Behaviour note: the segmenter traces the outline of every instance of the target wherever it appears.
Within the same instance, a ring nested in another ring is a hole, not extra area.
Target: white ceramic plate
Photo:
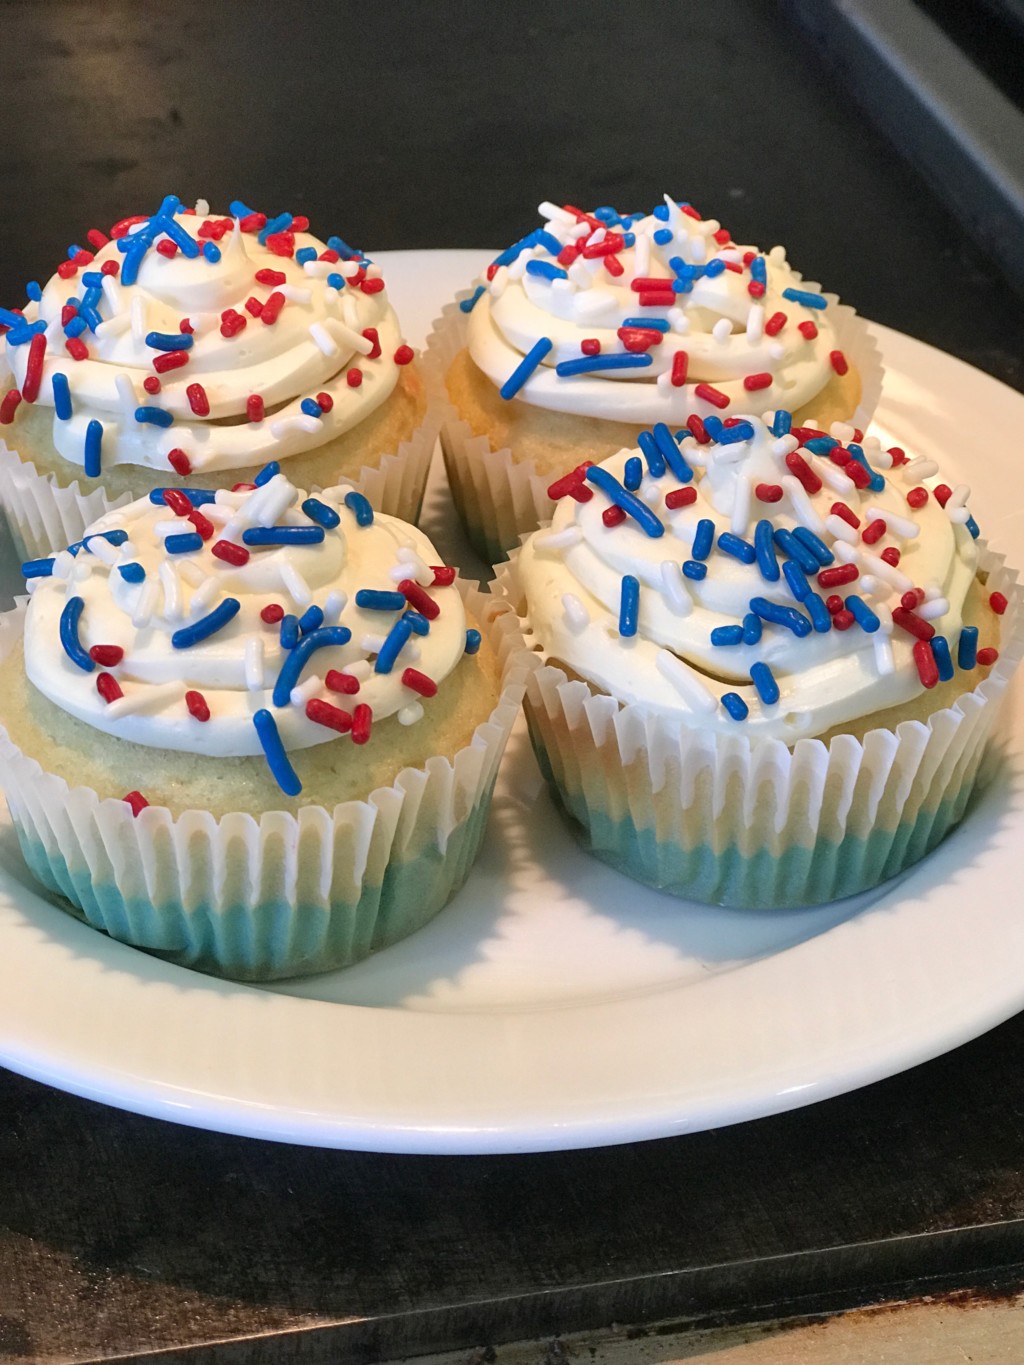
[[[957,832],[918,869],[873,894],[826,908],[774,914],[717,910],[681,902],[640,887],[581,853],[555,817],[521,729],[514,738],[497,791],[485,850],[465,889],[436,921],[411,939],[352,969],[273,990],[222,983],[166,964],[107,939],[56,909],[32,889],[8,825],[0,829],[0,1063],[41,1081],[127,1109],[212,1129],[309,1144],[388,1151],[457,1153],[570,1148],[670,1135],[762,1116],[843,1092],[923,1061],[974,1037],[1024,1007],[1024,920],[1019,848],[1024,832],[1024,726],[1018,705],[1014,736],[1001,773]],[[880,434],[941,459],[943,470],[974,485],[973,511],[996,547],[1020,546],[1024,498],[1018,459],[1024,398],[945,354],[879,327],[888,373]],[[424,337],[434,305],[470,279],[488,257],[479,251],[381,255],[410,340]],[[454,546],[440,479],[435,479],[429,521],[444,549]]]

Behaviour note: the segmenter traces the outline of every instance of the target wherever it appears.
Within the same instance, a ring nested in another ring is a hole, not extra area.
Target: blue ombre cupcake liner
[[[638,881],[691,900],[747,908],[786,908],[835,900],[874,887],[921,860],[960,821],[974,788],[987,776],[986,756],[1010,679],[1024,652],[1024,617],[1016,574],[980,542],[980,572],[987,574],[986,591],[1003,591],[1011,604],[1002,620],[999,658],[985,677],[951,704],[922,718],[852,736],[800,740],[794,745],[690,728],[649,706],[621,703],[553,665],[541,665],[528,679],[525,703],[532,743],[553,797],[579,841],[594,855]],[[513,561],[499,570],[497,590],[519,608],[528,642],[532,642]]]
[[[101,798],[90,788],[72,788],[15,745],[0,726],[0,775],[24,856],[34,875],[76,915],[119,940],[159,954],[183,966],[241,980],[270,980],[342,968],[416,931],[441,909],[466,879],[482,839],[497,769],[535,661],[524,648],[514,613],[470,585],[459,582],[468,611],[490,642],[502,665],[502,692],[490,715],[451,760],[435,755],[422,767],[401,769],[391,786],[376,789],[366,800],[302,808],[297,815],[272,809],[258,818],[239,812],[218,819],[205,811],[187,811],[176,817],[165,807],[149,806],[135,818],[125,801]],[[24,604],[0,617],[0,660],[9,656],[22,635]]]

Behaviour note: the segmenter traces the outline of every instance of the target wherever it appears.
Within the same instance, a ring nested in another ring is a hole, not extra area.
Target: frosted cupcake
[[[25,567],[32,593],[27,606],[0,618],[0,648],[6,664],[0,747],[3,784],[25,857],[38,879],[109,935],[198,969],[245,979],[267,979],[340,967],[413,932],[440,909],[466,877],[482,834],[496,768],[520,700],[526,659],[511,613],[459,582],[416,528],[373,511],[363,495],[340,487],[309,498],[270,470],[253,492],[169,490],[115,510],[93,524],[82,543]]]
[[[1017,576],[979,542],[964,488],[942,484],[934,463],[852,440],[853,428],[834,425],[831,434],[794,426],[781,411],[770,429],[753,416],[727,427],[709,418],[700,438],[659,426],[641,435],[641,449],[576,471],[549,527],[529,537],[500,578],[546,664],[530,681],[526,700],[531,732],[546,778],[578,836],[595,854],[636,878],[682,896],[729,905],[768,907],[823,902],[873,887],[923,856],[959,821],[976,782],[1008,679],[1023,649]]]
[[[852,311],[792,270],[781,246],[765,253],[735,244],[719,223],[669,198],[651,214],[622,216],[608,208],[588,214],[570,206],[540,205],[543,225],[497,257],[470,293],[447,310],[430,348],[435,381],[450,403],[442,437],[454,498],[476,548],[493,562],[551,514],[560,479],[585,458],[599,462],[636,441],[639,430],[662,421],[679,428],[692,419],[785,408],[826,426],[838,419],[865,428],[877,401],[882,370],[873,344]]]
[[[405,342],[379,267],[337,237],[316,238],[305,219],[285,213],[272,218],[234,202],[227,217],[211,213],[204,200],[190,211],[171,195],[152,216],[125,218],[109,232],[89,231],[89,250],[74,245],[45,287],[30,283],[23,311],[0,310],[11,377],[0,404],[0,492],[13,528],[28,555],[41,555],[79,538],[86,524],[110,507],[163,486],[229,487],[248,481],[270,460],[286,461],[290,478],[310,489],[349,481],[385,512],[416,518],[436,434],[412,349]]]

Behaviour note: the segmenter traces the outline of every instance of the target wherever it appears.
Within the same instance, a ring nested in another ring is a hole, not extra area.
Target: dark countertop
[[[1024,1084],[1017,1061],[1024,1033],[1020,1017],[946,1057],[842,1099],[731,1129],[580,1154],[459,1159],[394,1157],[309,1150],[203,1133],[117,1112],[0,1071],[0,1361],[87,1362],[163,1351],[160,1360],[341,1362],[660,1317],[703,1320],[862,1301],[928,1285],[970,1284],[1024,1265]],[[1018,301],[933,195],[860,118],[835,75],[759,0],[673,7],[652,3],[490,7],[306,5],[234,4],[8,3],[0,59],[7,120],[0,146],[0,302],[19,304],[25,279],[44,277],[83,230],[156,205],[165,192],[293,210],[369,248],[502,244],[521,234],[542,198],[646,208],[667,188],[721,217],[738,239],[786,243],[793,262],[876,320],[917,335],[1024,389],[1024,316]]]

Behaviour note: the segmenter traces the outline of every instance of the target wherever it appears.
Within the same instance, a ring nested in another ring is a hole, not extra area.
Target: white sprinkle
[[[380,635],[366,634],[359,639],[359,647],[365,654],[372,655],[378,654],[384,643],[384,637]],[[351,668],[345,671],[351,671]]]
[[[568,232],[569,238],[574,241],[579,241],[589,233],[589,224],[584,221],[575,224]]]
[[[594,229],[587,242],[587,245],[596,245],[603,241],[607,234],[607,230],[603,225],[601,227]]]
[[[70,576],[72,581],[77,583],[85,581],[92,576],[93,566],[85,555],[81,554],[75,558],[75,562]]]
[[[210,215],[210,206],[207,200],[201,198],[196,200],[195,209],[195,215],[205,217]]]
[[[336,264],[337,272],[341,274],[345,279],[352,279],[359,271],[360,267],[357,261],[343,261]]]
[[[307,304],[311,302],[312,296],[311,291],[307,288],[287,284],[283,284],[277,287],[278,291],[284,296],[286,300],[299,304]]]
[[[671,609],[679,616],[688,616],[692,611],[693,603],[689,593],[679,564],[672,560],[664,560],[660,566],[660,572],[663,593]]]
[[[770,447],[772,455],[783,461],[787,455],[798,449],[799,445],[799,439],[791,434],[787,434],[775,440]]]
[[[590,622],[590,616],[584,605],[578,597],[570,593],[565,593],[562,597],[565,621],[570,630],[575,634],[582,632]]]
[[[144,297],[139,294],[135,294],[132,299],[130,313],[130,324],[134,341],[141,347],[148,332],[146,307]]]
[[[843,564],[855,563],[859,565],[861,552],[858,545],[849,543],[845,540],[836,538],[831,547],[837,559]]]
[[[634,264],[634,277],[646,278],[650,267],[652,241],[647,232],[640,230],[636,232]]]
[[[66,549],[59,552],[54,556],[53,571],[52,576],[63,580],[69,577],[74,567],[75,557]]]
[[[822,482],[834,492],[844,495],[850,495],[856,487],[853,480],[840,469],[827,460],[821,460],[814,467]]]
[[[861,551],[859,556],[861,565],[871,573],[889,583],[902,593],[910,590],[913,586],[912,580],[886,561],[877,556]]]
[[[160,593],[160,589],[157,579],[150,575],[145,581],[137,598],[135,608],[132,614],[132,624],[138,629],[143,629],[149,626],[152,616],[156,609]]]
[[[689,237],[688,244],[690,259],[694,264],[703,264],[707,259],[708,249],[708,245],[706,237],[698,235],[693,235]]]
[[[888,635],[884,634],[879,630],[874,635],[872,640],[875,663],[879,675],[884,676],[891,675],[895,670],[895,661],[891,641]]]
[[[731,529],[734,534],[745,537],[749,525],[751,505],[751,479],[749,475],[741,474],[736,478],[731,524]]]
[[[189,616],[195,616],[205,615],[220,591],[220,584],[216,578],[208,578],[203,581],[193,594],[189,606]]]
[[[829,429],[829,434],[840,442],[844,447],[854,437],[855,429],[852,425],[839,421],[832,423]]]
[[[329,334],[343,346],[347,346],[364,356],[369,354],[373,349],[373,342],[358,330],[358,318],[354,317],[351,322],[347,319],[343,322],[333,318],[327,319],[324,325]]]
[[[765,316],[765,309],[763,305],[755,304],[749,308],[746,326],[746,336],[749,344],[758,344],[762,339]]]
[[[507,267],[502,265],[495,272],[494,276],[490,282],[490,292],[492,297],[496,299],[500,298],[507,287],[509,280],[509,275]]]
[[[879,519],[885,521],[888,532],[905,539],[914,539],[920,534],[920,525],[912,520],[887,510],[872,505],[867,507],[866,512],[869,521]]]
[[[532,541],[535,552],[543,555],[556,554],[581,542],[583,538],[582,532],[578,526],[571,524],[560,531],[544,530],[537,533]]]
[[[538,207],[538,214],[550,222],[557,222],[568,227],[574,227],[577,222],[575,215],[549,201],[544,201]]]
[[[590,289],[593,283],[593,274],[587,267],[587,262],[578,258],[567,268],[568,279],[582,291],[586,291]],[[575,309],[577,317],[581,316],[579,308],[579,298],[577,298]],[[510,280],[517,278],[509,272],[508,276]]]
[[[970,518],[970,513],[968,508],[964,507],[957,507],[950,509],[947,507],[946,511],[949,521],[954,524],[965,525]]]
[[[102,341],[108,337],[123,334],[131,325],[131,318],[127,312],[116,314],[100,323],[96,329],[95,336]]]
[[[885,603],[877,603],[874,608],[880,623],[880,633],[887,635],[891,634],[893,630],[893,623],[891,610]]]
[[[281,564],[280,572],[283,585],[299,608],[304,608],[311,604],[313,596],[310,586],[291,562],[286,561]]]
[[[858,584],[861,594],[865,596],[888,596],[890,590],[889,586],[871,574],[862,574],[858,580]]]
[[[722,345],[727,344],[731,337],[732,333],[732,324],[730,319],[724,317],[716,321],[712,328],[712,334],[716,342]]]
[[[683,335],[688,334],[690,327],[690,320],[682,308],[674,307],[669,309],[667,316],[671,328],[674,334]]]
[[[104,274],[101,286],[106,300],[112,314],[121,314],[124,308],[123,298],[120,285],[112,275]]]
[[[820,534],[825,528],[824,523],[812,504],[806,491],[798,479],[791,475],[783,475],[781,479],[782,486],[789,495],[794,514],[803,525],[816,534]]]
[[[185,518],[173,520],[160,520],[154,523],[153,529],[156,534],[163,537],[174,534],[185,532],[189,524]]]
[[[291,431],[300,430],[310,434],[318,434],[322,429],[322,419],[304,413],[274,421],[270,425],[271,435],[277,440],[281,439]]]
[[[694,670],[667,649],[660,649],[655,658],[656,667],[663,678],[670,683],[695,712],[712,713],[717,707],[717,700]]]
[[[166,561],[159,566],[159,578],[164,594],[164,615],[172,620],[180,620],[183,614],[182,587],[173,565]]]
[[[309,335],[321,352],[327,356],[332,356],[340,353],[340,349],[336,343],[321,323],[314,323],[309,326]]]
[[[133,413],[138,405],[136,393],[131,380],[126,373],[119,373],[113,377],[119,401],[125,413]]]
[[[946,506],[947,514],[951,509],[953,510],[964,507],[971,494],[971,488],[965,484],[960,484],[955,487],[947,501]]]
[[[113,566],[121,561],[121,549],[113,545],[101,535],[95,535],[87,538],[84,548],[87,552],[106,565]]]
[[[179,575],[185,582],[195,589],[205,582],[207,577],[199,563],[190,557],[184,557],[177,567]],[[208,506],[205,510],[209,510]]]
[[[946,597],[938,597],[931,600],[927,600],[919,605],[917,614],[926,620],[932,620],[944,616],[949,611],[950,605]]]
[[[735,264],[742,264],[742,254],[737,248],[729,247],[718,252],[718,259]]]
[[[857,530],[851,526],[842,518],[835,514],[830,514],[825,520],[825,530],[836,539],[855,547],[859,542],[859,535]]]
[[[306,276],[312,278],[324,278],[333,273],[336,273],[336,263],[316,260],[311,260],[303,263],[303,271]]]
[[[432,585],[434,576],[432,570],[422,559],[419,555],[407,547],[403,547],[407,553],[408,557],[403,559],[389,571],[389,576],[393,582],[399,582],[407,578],[412,578],[422,586]]]
[[[306,703],[319,695],[323,687],[323,681],[319,676],[314,674],[292,689],[289,695],[289,699],[292,705],[305,709]]]
[[[366,681],[371,675],[373,671],[372,666],[368,660],[360,659],[346,665],[344,671],[349,675],[357,678],[361,683]]]
[[[155,711],[182,700],[186,691],[184,683],[176,681],[158,685],[145,685],[131,691],[112,702],[105,708],[104,715],[113,721],[127,715]]]
[[[397,718],[400,724],[404,726],[409,726],[419,721],[425,712],[421,702],[415,701],[401,708],[397,713]]]
[[[342,296],[342,318],[345,325],[354,330],[358,330],[358,315],[357,306],[351,294],[347,292]]]
[[[935,476],[939,471],[939,467],[936,462],[925,457],[919,457],[912,460],[904,466],[906,474],[915,479],[922,479]]]
[[[342,612],[347,604],[348,598],[346,593],[339,591],[330,591],[323,602],[324,624],[329,625],[336,624]]]

